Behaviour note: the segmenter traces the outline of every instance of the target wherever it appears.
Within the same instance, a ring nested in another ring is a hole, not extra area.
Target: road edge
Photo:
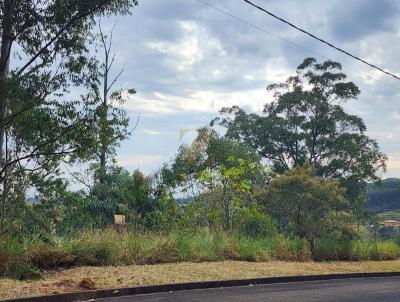
[[[368,273],[345,273],[335,274],[315,275],[293,276],[287,276],[245,279],[213,281],[194,282],[171,284],[143,286],[120,288],[98,290],[78,292],[58,294],[43,296],[37,296],[13,299],[0,300],[4,302],[62,302],[85,301],[93,299],[135,295],[187,290],[202,289],[255,285],[312,281],[334,280],[341,279],[394,277],[400,277],[400,272],[370,272]]]

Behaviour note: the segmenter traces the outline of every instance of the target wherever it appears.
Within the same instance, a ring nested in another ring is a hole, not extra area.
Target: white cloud
[[[144,170],[148,171],[156,168],[161,162],[164,156],[160,155],[137,154],[132,154],[130,155],[121,155],[117,157],[118,164],[126,168],[131,170],[136,169]]]
[[[148,48],[155,50],[161,53],[166,54],[169,60],[175,67],[179,71],[183,71],[189,68],[196,63],[200,62],[205,56],[209,56],[215,54],[222,56],[226,54],[220,42],[215,38],[209,35],[206,29],[200,26],[194,21],[179,21],[180,28],[182,29],[183,34],[178,43],[175,43],[167,41],[151,41],[146,44]]]
[[[141,132],[145,133],[143,134],[154,135],[161,135],[162,133],[162,132],[149,129],[142,129]]]
[[[271,96],[269,96],[264,88],[247,91],[234,91],[230,93],[209,91],[189,91],[187,96],[183,97],[164,94],[159,92],[154,93],[150,96],[144,96],[139,93],[134,96],[134,101],[125,103],[124,106],[129,110],[138,110],[143,113],[158,114],[171,114],[184,111],[189,112],[213,112],[217,113],[221,108],[236,105],[249,108],[252,111],[261,111],[265,103],[272,100]]]

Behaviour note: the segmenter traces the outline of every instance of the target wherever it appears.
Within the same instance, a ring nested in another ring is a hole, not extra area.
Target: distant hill
[[[367,199],[367,207],[375,211],[379,212],[386,211],[390,211],[400,209],[400,178],[389,178],[377,183],[368,184],[366,189]]]

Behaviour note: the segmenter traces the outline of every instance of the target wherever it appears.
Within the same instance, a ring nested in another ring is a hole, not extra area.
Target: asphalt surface
[[[312,281],[264,285],[235,287],[213,289],[193,290],[152,294],[128,296],[122,297],[100,299],[96,299],[97,302],[145,302],[168,301],[174,302],[199,301],[205,302],[224,301],[234,302],[243,301],[255,302],[264,301],[286,301],[307,302],[318,301],[331,302],[335,301],[345,302],[349,301],[366,302],[383,302],[400,301],[400,277],[386,277],[384,278],[372,278],[318,281]]]

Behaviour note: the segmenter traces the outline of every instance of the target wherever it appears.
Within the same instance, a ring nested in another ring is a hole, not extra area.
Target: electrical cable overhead
[[[337,51],[341,52],[350,57],[363,63],[388,75],[400,81],[400,77],[373,64],[368,62],[361,58],[354,55],[347,51],[340,48],[329,42],[299,27],[284,19],[265,9],[255,4],[248,0],[242,0],[245,2],[263,12],[282,22],[299,31],[327,45],[332,48],[336,49]]]
[[[294,46],[302,51],[310,53],[317,56],[328,60],[329,58],[314,51],[309,49],[278,35],[271,32],[265,29],[246,20],[232,14],[222,9],[212,5],[202,0],[195,0],[198,2],[206,6],[219,12],[220,13],[235,19],[240,22],[256,29],[274,37]],[[382,84],[393,89],[393,90],[400,91],[398,87],[394,86],[383,81],[370,75],[363,73],[347,66],[344,66],[344,68],[354,72],[362,76],[381,83]]]

